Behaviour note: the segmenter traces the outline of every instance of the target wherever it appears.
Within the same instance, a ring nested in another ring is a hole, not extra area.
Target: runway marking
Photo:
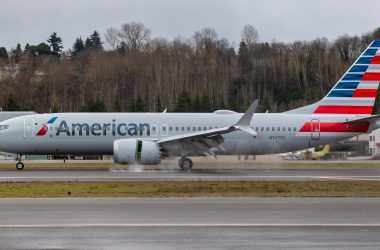
[[[348,180],[365,181],[380,181],[380,176],[325,176],[324,177],[320,177],[321,179],[325,179],[342,180]]]
[[[245,176],[244,175],[234,176],[226,175],[228,176],[190,175],[162,176],[126,175],[124,176],[53,176],[0,176],[0,182],[14,182],[55,181],[91,182],[94,181],[108,182],[113,181],[250,181],[273,180],[287,180],[291,181],[312,180],[325,180],[348,181],[380,181],[380,176],[357,175],[353,176],[331,176],[325,175],[321,176],[291,175],[263,175],[257,176],[253,175]]]
[[[177,223],[134,223],[112,224],[114,223],[106,224],[93,224],[89,224],[28,224],[6,225],[0,225],[0,229],[13,228],[86,228],[93,227],[97,228],[110,227],[139,227],[143,228],[150,227],[379,227],[380,229],[380,224],[355,224],[349,223],[331,224],[327,223],[308,224],[292,224],[282,223],[278,224],[250,223],[233,223],[229,224],[223,223],[183,223],[185,224]]]

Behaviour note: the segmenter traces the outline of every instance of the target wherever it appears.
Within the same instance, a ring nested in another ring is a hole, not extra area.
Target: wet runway
[[[359,249],[380,249],[380,213],[380,199],[362,198],[194,198],[152,199],[120,198],[80,199],[0,199],[0,249],[170,249],[241,249]]]
[[[110,181],[244,181],[267,180],[307,181],[310,180],[371,180],[380,181],[380,169],[325,169],[262,169],[210,170],[194,170],[190,172],[185,172],[178,170],[151,170],[135,169],[134,171],[117,169],[109,170],[46,170],[7,171],[0,171],[0,182],[21,181],[80,181],[87,182]]]

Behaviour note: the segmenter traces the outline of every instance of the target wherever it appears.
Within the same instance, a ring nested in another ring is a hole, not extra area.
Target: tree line
[[[152,37],[150,30],[142,23],[131,22],[124,24],[119,28],[109,28],[103,37],[96,30],[86,38],[78,37],[71,48],[65,49],[62,40],[56,32],[52,33],[45,42],[36,45],[18,44],[10,51],[0,46],[0,106],[5,110],[15,110],[30,109],[39,112],[104,112],[109,111],[160,112],[166,109],[170,112],[209,112],[219,109],[228,109],[243,112],[254,99],[260,99],[260,111],[279,112],[307,104],[320,99],[331,87],[362,50],[375,38],[380,38],[380,28],[360,36],[352,36],[344,35],[333,41],[321,38],[310,41],[299,41],[287,43],[275,41],[269,42],[260,42],[257,30],[251,25],[246,25],[242,31],[239,47],[221,36],[212,28],[205,28],[196,32],[189,38],[180,37],[170,40],[159,37]]]

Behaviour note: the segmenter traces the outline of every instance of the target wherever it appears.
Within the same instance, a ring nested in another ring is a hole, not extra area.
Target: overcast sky
[[[180,36],[189,37],[196,31],[204,27],[214,27],[219,35],[238,44],[242,27],[246,24],[251,24],[258,29],[261,41],[270,41],[274,39],[281,41],[308,40],[320,37],[326,37],[331,40],[343,34],[360,35],[380,26],[380,0],[320,0],[316,1],[300,0],[58,0],[1,0],[0,9],[0,46],[13,47],[18,43],[25,45],[25,43],[36,44],[47,40],[49,34],[55,31],[63,38],[65,48],[71,48],[74,40],[78,36],[87,37],[93,30],[97,30],[103,35],[108,27],[120,27],[122,23],[134,21],[142,22],[152,30],[152,35],[169,38]]]

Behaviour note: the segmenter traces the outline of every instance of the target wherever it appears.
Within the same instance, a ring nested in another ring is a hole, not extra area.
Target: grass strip
[[[247,181],[225,182],[213,182],[209,181],[203,182],[158,182],[130,182],[21,182],[0,183],[0,197],[5,198],[28,197],[208,197],[206,196],[221,197],[380,197],[380,182],[374,181]]]

